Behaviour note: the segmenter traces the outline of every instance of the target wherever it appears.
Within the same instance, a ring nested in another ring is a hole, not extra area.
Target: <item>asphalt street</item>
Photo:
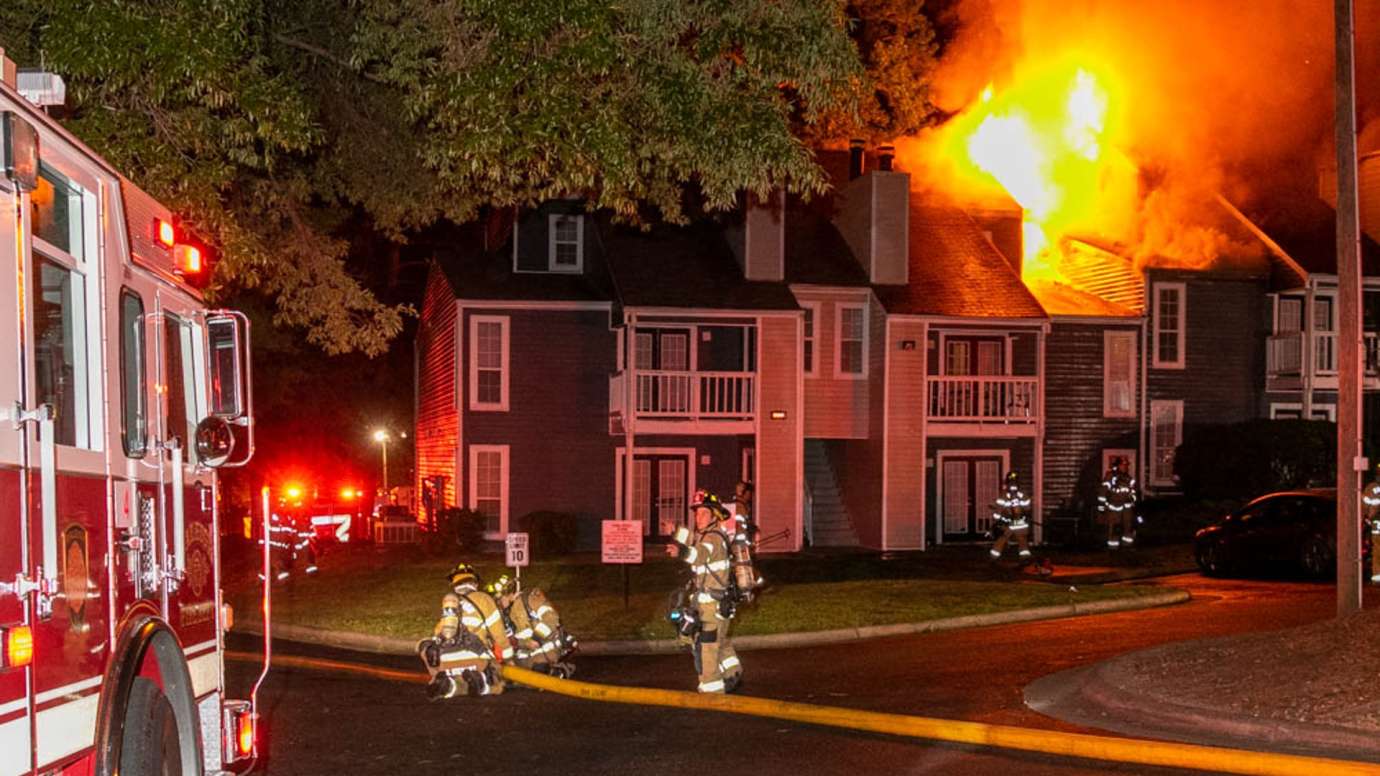
[[[748,773],[759,775],[812,773],[987,774],[1018,771],[1022,774],[1183,773],[892,738],[716,713],[600,704],[517,688],[497,697],[428,703],[420,685],[308,669],[279,668],[264,688],[267,755],[260,774],[447,774],[477,772],[539,774],[663,773],[667,774]],[[815,648],[745,652],[743,694],[862,709],[1081,732],[1096,732],[1043,717],[1023,706],[1022,689],[1040,676],[1164,642],[1294,626],[1332,616],[1335,601],[1331,585],[1288,581],[1218,580],[1188,574],[1152,582],[1191,589],[1194,601],[1168,608],[912,636]],[[580,680],[687,690],[695,684],[689,656],[578,658]],[[345,652],[278,642],[279,652],[421,671],[421,666],[407,659]],[[231,660],[226,669],[231,690],[244,698],[257,666]],[[253,637],[231,636],[231,648],[254,649]]]

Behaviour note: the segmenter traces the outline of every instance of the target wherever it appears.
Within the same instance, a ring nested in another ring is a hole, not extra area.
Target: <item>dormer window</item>
[[[563,272],[578,273],[582,271],[583,259],[583,229],[584,215],[552,214],[549,218],[549,233],[548,269],[553,272]]]

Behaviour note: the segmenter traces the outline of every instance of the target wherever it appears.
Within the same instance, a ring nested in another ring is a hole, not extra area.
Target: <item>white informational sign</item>
[[[528,566],[530,561],[529,542],[529,535],[525,533],[508,533],[505,539],[506,565],[510,567],[519,568]]]
[[[608,564],[641,564],[643,560],[643,523],[637,520],[603,520],[602,525],[602,562]]]

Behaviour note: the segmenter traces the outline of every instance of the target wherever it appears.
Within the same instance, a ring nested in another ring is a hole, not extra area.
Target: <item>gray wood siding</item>
[[[469,360],[469,320],[473,315],[506,316],[509,320],[509,410],[505,412],[472,411],[464,404],[464,460],[468,462],[468,445],[509,444],[509,524],[531,511],[542,510],[569,512],[594,520],[611,517],[614,507],[614,451],[623,439],[608,434],[608,377],[615,369],[616,337],[609,327],[609,313],[601,311],[466,309],[463,329],[466,337],[462,358]],[[468,363],[461,376],[468,386]],[[464,484],[466,504],[469,496],[467,480]]]
[[[1185,284],[1185,369],[1148,368],[1148,400],[1183,400],[1184,408],[1183,422],[1185,437],[1194,425],[1233,422],[1257,417],[1263,404],[1265,366],[1264,345],[1268,332],[1264,307],[1268,298],[1263,280],[1214,276],[1208,273],[1152,271],[1148,275],[1150,300],[1157,282],[1181,282]],[[1142,347],[1150,347],[1155,334],[1152,316]]]
[[[549,216],[555,214],[584,215],[583,240],[583,256],[586,270],[597,246],[594,222],[577,202],[550,202],[534,210],[523,213],[519,219],[515,232],[517,240],[515,269],[519,271],[545,272],[550,271]]]
[[[417,367],[415,443],[416,447],[415,480],[416,492],[421,494],[421,479],[438,475],[446,476],[445,500],[448,505],[454,505],[458,499],[456,460],[459,426],[456,374],[456,300],[453,292],[440,270],[433,266],[430,270],[421,309],[415,343]]]
[[[1104,418],[1104,331],[1139,332],[1139,325],[1075,323],[1056,320],[1052,325],[1046,346],[1046,438],[1043,467],[1045,513],[1088,513],[1089,499],[1094,499],[1101,474],[1102,451],[1109,448],[1138,449],[1139,416],[1127,418]],[[1140,408],[1139,352],[1137,353],[1134,407]]]

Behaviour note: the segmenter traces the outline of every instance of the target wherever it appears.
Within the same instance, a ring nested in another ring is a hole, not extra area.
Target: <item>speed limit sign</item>
[[[528,533],[508,533],[505,539],[506,561],[506,566],[518,568],[528,566],[530,561]]]

